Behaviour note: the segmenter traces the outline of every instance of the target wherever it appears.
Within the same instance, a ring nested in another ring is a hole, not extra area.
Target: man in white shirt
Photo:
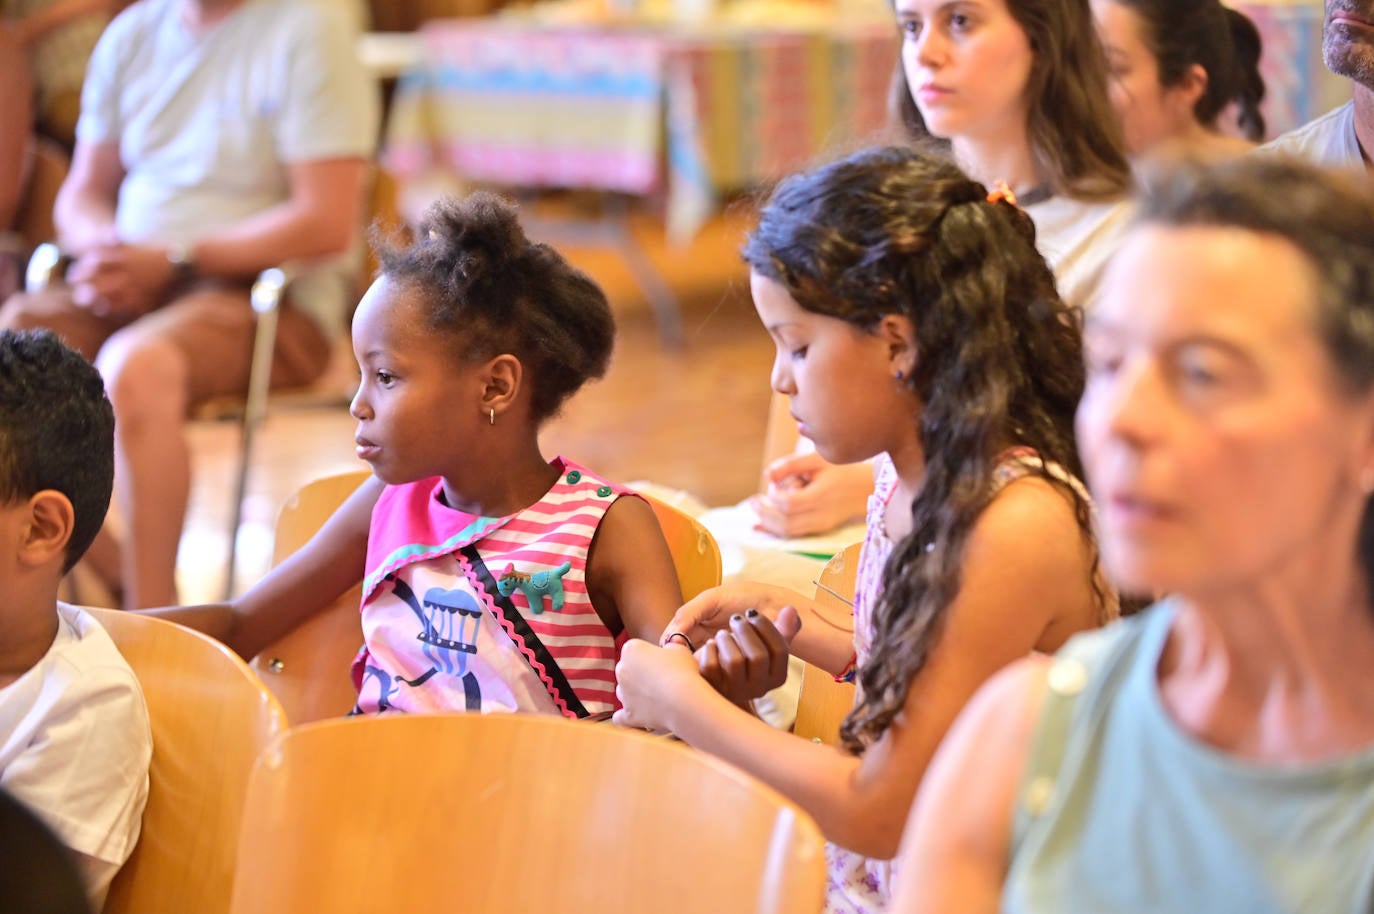
[[[1374,0],[1326,0],[1323,34],[1323,58],[1331,73],[1351,79],[1353,90],[1353,100],[1321,117],[1278,138],[1261,148],[1262,152],[1288,154],[1321,164],[1345,167],[1366,168],[1370,165],[1368,151],[1374,147]]]
[[[353,247],[362,217],[367,164],[376,142],[378,99],[375,85],[357,58],[355,33],[335,9],[301,0],[139,0],[110,23],[89,62],[71,171],[54,208],[61,244],[77,258],[67,275],[68,285],[34,295],[14,295],[0,311],[0,327],[51,327],[101,368],[117,415],[118,505],[127,533],[121,561],[104,561],[107,584],[122,586],[125,608],[176,604],[175,565],[190,486],[190,461],[183,428],[190,406],[213,397],[246,389],[255,321],[247,290],[255,274],[278,263],[308,261],[317,268],[292,286],[280,315],[272,375],[274,385],[305,385],[324,372],[334,341],[343,331],[348,282],[338,258]]]

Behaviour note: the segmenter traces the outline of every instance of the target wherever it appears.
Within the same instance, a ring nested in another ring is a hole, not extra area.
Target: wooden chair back
[[[260,751],[286,729],[286,718],[279,704],[238,656],[214,639],[168,621],[109,609],[87,608],[108,632],[138,679],[148,706],[153,742],[149,794],[138,845],[112,883],[103,914],[222,914],[228,910],[242,817],[251,769]]]
[[[292,725],[344,715],[354,706],[356,698],[348,668],[363,640],[360,615],[361,582],[322,611],[258,654],[249,663],[280,701]],[[721,582],[722,567],[719,547],[709,531],[694,518],[666,503],[647,497],[667,540],[685,600]],[[286,504],[278,516],[273,561],[275,565],[302,546],[370,474],[365,470],[321,478],[305,484]]]
[[[264,754],[253,776],[244,828],[233,898],[233,914],[296,914],[303,911],[368,914],[385,910],[556,911],[566,914],[820,912],[825,878],[824,841],[812,818],[781,795],[730,765],[660,736],[548,716],[439,714],[324,721],[293,728]]]
[[[675,507],[648,495],[642,495],[652,508],[667,542],[678,578],[684,601],[689,600],[706,590],[720,585],[722,580],[722,560],[718,544],[708,529],[697,519]]]
[[[350,677],[350,664],[363,642],[360,612],[361,580],[321,612],[313,616],[251,659],[248,663],[280,701],[291,724],[344,716],[354,707],[356,696]],[[303,546],[370,474],[363,470],[322,477],[304,484],[283,506],[276,521],[273,560],[274,566]]]
[[[796,735],[833,745],[839,742],[839,725],[852,708],[856,689],[851,683],[836,682],[832,674],[806,663],[799,693],[797,715],[793,730]],[[833,556],[818,576],[815,603],[830,623],[853,629],[852,612],[861,543],[854,543]]]

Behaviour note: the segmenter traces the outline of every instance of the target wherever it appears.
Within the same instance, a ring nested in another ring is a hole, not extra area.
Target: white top
[[[77,608],[58,605],[59,628],[52,646],[38,663],[0,691],[0,786],[28,807],[71,848],[83,856],[79,861],[96,911],[100,909],[111,880],[132,851],[138,839],[147,794],[152,742],[146,705],[134,674],[104,629],[89,614]]]
[[[1122,235],[1132,216],[1133,204],[1127,200],[1108,202],[1086,202],[1056,194],[1042,201],[1022,206],[1036,224],[1036,246],[1053,270],[1060,295],[1065,303],[1080,310],[1088,310],[1095,300],[1105,264],[1119,245]]]
[[[117,143],[125,173],[119,189],[116,225],[120,238],[129,242],[186,243],[245,220],[289,198],[288,165],[335,158],[369,158],[375,147],[379,114],[377,86],[358,61],[353,30],[341,16],[316,4],[286,0],[249,0],[205,32],[188,32],[178,14],[181,0],[141,0],[121,13],[105,31],[89,62],[77,132],[81,143]],[[340,286],[330,285],[328,293],[293,286],[293,300],[320,322],[337,324],[341,314]]]
[[[1288,132],[1259,148],[1261,154],[1286,154],[1318,164],[1342,167],[1363,168],[1365,163],[1355,130],[1354,103],[1350,101],[1305,125]]]

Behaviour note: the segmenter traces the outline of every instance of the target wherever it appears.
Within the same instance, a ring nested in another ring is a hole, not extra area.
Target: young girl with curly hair
[[[877,483],[860,562],[852,634],[826,625],[800,593],[745,582],[714,589],[685,604],[669,627],[662,646],[628,644],[618,667],[621,723],[664,729],[755,774],[807,809],[830,839],[829,911],[880,911],[890,892],[890,865],[912,797],[937,744],[968,697],[999,668],[1033,650],[1053,651],[1076,631],[1095,626],[1115,614],[1115,601],[1099,579],[1088,497],[1079,481],[1072,420],[1084,380],[1077,316],[1058,297],[1051,271],[1034,247],[1034,228],[1025,213],[939,157],[890,147],[870,150],[781,183],[744,247],[756,310],[777,345],[772,387],[789,398],[792,413],[824,459],[840,464],[875,458]],[[769,727],[715,691],[739,697],[776,685],[785,665],[787,640],[800,658],[859,684],[855,704],[842,729],[843,748],[814,744]]]
[[[670,555],[650,505],[623,488],[562,457],[546,460],[537,441],[540,427],[586,380],[603,375],[611,354],[615,325],[603,291],[548,246],[527,241],[510,206],[486,193],[460,201],[440,201],[431,208],[412,245],[398,247],[379,239],[380,275],[362,299],[353,319],[353,345],[362,378],[352,403],[358,455],[374,472],[305,546],[232,604],[174,610],[172,618],[209,632],[248,658],[324,608],[361,578],[363,646],[351,669],[358,696],[355,713],[447,711],[527,711],[581,718],[609,715],[616,706],[614,668],[621,647],[631,636],[656,640],[682,599]]]

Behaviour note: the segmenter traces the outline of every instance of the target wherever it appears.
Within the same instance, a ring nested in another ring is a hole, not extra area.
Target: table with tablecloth
[[[382,157],[383,167],[403,181],[434,169],[450,171],[466,181],[525,188],[554,187],[583,188],[662,198],[670,238],[689,240],[727,193],[767,184],[826,155],[861,144],[884,126],[887,92],[900,40],[890,20],[775,28],[720,23],[678,27],[647,24],[553,24],[497,17],[430,22],[420,33],[423,64],[402,74],[394,97]]]
[[[801,24],[767,25],[712,21],[677,24],[626,19],[562,23],[520,15],[432,21],[418,33],[419,62],[402,73],[393,99],[382,154],[383,166],[403,183],[435,169],[469,182],[524,188],[563,187],[611,191],[662,199],[670,239],[689,240],[727,193],[767,184],[828,154],[859,145],[883,128],[888,84],[898,55],[899,35],[881,7],[876,15]],[[1269,91],[1263,107],[1271,137],[1304,123],[1349,98],[1348,82],[1327,72],[1321,59],[1322,0],[1230,0],[1254,20],[1265,44],[1260,67]]]

